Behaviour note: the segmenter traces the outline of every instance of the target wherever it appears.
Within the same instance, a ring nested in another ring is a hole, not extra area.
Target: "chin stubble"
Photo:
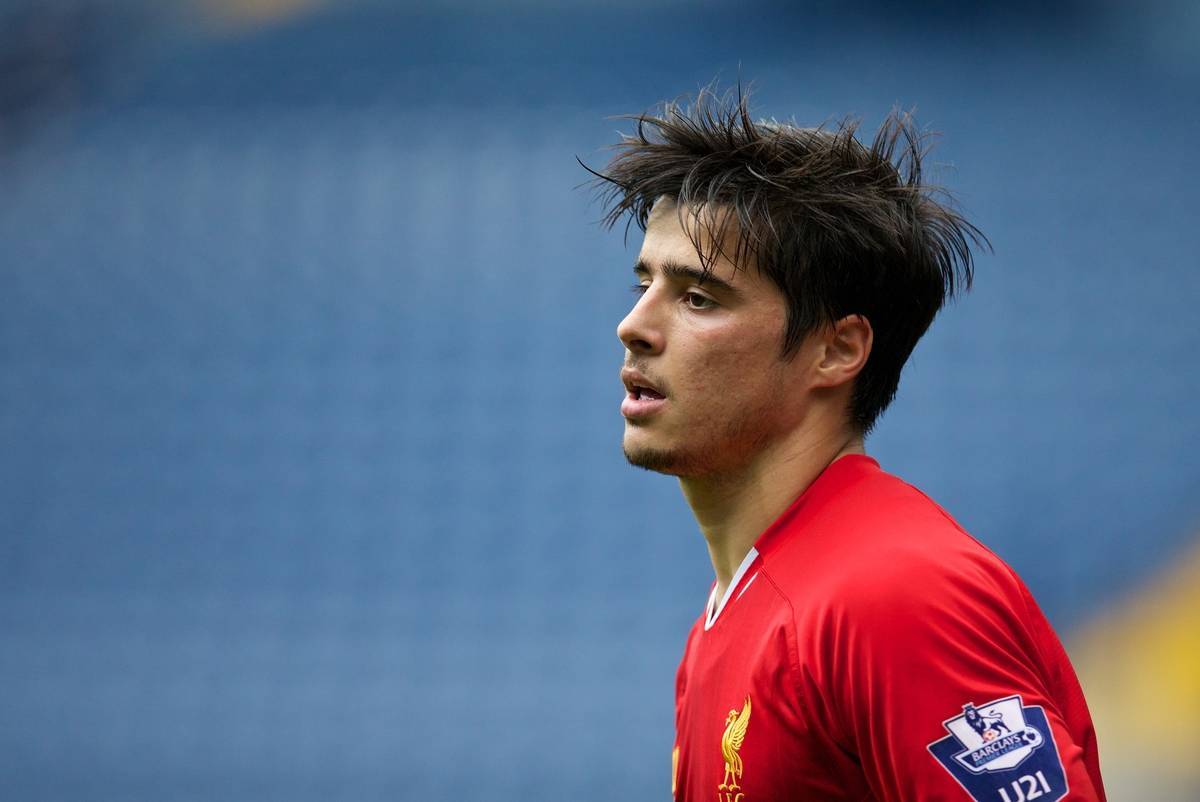
[[[680,477],[700,477],[733,470],[748,462],[770,444],[771,430],[762,423],[770,417],[764,409],[755,414],[746,414],[727,420],[719,436],[712,438],[694,438],[691,446],[671,449],[641,448],[632,449],[623,443],[623,452],[629,464],[650,471]]]

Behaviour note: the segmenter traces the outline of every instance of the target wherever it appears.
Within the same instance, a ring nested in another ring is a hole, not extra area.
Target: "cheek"
[[[761,329],[753,328],[748,330],[729,333],[707,342],[700,340],[697,344],[701,346],[689,384],[696,389],[708,394],[713,406],[720,407],[734,404],[741,406],[756,397],[777,392],[779,380],[779,343],[776,338],[764,335]]]

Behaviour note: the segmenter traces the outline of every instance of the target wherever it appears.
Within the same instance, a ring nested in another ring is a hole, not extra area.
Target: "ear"
[[[820,334],[819,360],[816,365],[814,387],[834,387],[850,382],[861,372],[870,354],[873,342],[873,331],[867,318],[860,315],[850,315],[840,319]]]

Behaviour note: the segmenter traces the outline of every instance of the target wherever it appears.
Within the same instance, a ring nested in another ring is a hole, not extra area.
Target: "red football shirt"
[[[1004,562],[962,530],[942,509],[913,487],[882,471],[871,457],[850,455],[835,461],[760,537],[719,602],[714,597],[689,635],[677,678],[673,791],[677,802],[881,801],[886,802],[1104,800],[1093,728],[1080,686],[1062,646],[1024,584]]]

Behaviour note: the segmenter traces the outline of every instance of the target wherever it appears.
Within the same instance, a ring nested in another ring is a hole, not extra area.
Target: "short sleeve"
[[[879,561],[866,569],[833,612],[836,632],[828,674],[837,680],[831,692],[840,721],[875,796],[887,802],[1034,802],[1105,800],[1096,770],[1094,779],[1086,749],[1094,749],[1094,735],[1084,706],[1082,719],[1060,677],[1074,674],[1059,643],[1015,575],[997,558],[982,549],[935,560],[916,553]]]

